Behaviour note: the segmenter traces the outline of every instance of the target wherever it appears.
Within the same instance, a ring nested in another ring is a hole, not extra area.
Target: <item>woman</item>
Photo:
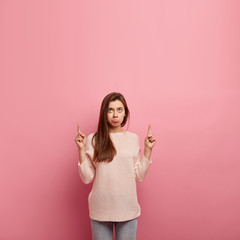
[[[78,125],[78,134],[75,139],[78,148],[79,156],[79,161],[78,163],[80,176],[83,182],[87,184],[94,180],[92,189],[88,197],[89,207],[89,213],[91,221],[92,234],[93,240],[113,240],[113,225],[115,228],[116,236],[116,240],[135,240],[137,231],[137,219],[140,215],[140,208],[137,197],[136,181],[141,182],[144,178],[151,163],[150,159],[152,150],[156,140],[152,135],[151,129],[149,124],[147,136],[145,140],[144,154],[141,158],[140,151],[139,137],[135,134],[125,130],[122,128],[127,122],[129,115],[129,110],[125,99],[122,94],[114,92],[109,94],[103,99],[101,107],[97,132],[86,137],[81,131]]]

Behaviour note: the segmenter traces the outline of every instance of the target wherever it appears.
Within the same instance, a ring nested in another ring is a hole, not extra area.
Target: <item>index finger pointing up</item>
[[[79,124],[77,126],[77,130],[79,135],[83,135],[81,132]]]
[[[148,134],[152,134],[151,127],[151,125],[149,123],[148,130]]]

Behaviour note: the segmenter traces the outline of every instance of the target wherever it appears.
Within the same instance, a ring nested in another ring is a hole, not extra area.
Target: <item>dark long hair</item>
[[[122,102],[124,106],[125,112],[125,116],[121,124],[122,128],[126,123],[129,117],[129,110],[126,101],[124,97],[121,93],[116,92],[112,92],[106,96],[105,97],[102,102],[99,117],[98,127],[97,131],[94,135],[92,141],[92,142],[94,149],[94,155],[93,160],[96,162],[111,162],[116,154],[116,150],[113,144],[109,135],[109,127],[107,119],[108,108],[110,102],[118,100]]]

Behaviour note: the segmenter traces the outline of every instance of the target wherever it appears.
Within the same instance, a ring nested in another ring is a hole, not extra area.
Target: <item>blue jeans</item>
[[[116,240],[136,240],[137,228],[137,223],[138,219],[136,218],[131,220],[122,222],[112,222],[98,221],[91,219],[92,236],[92,240],[112,240],[113,238],[113,226],[115,226]]]

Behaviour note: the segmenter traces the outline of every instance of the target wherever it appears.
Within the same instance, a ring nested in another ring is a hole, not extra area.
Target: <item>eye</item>
[[[123,110],[124,109],[120,108],[119,107],[118,112],[122,112]]]
[[[111,108],[109,108],[108,111],[110,113],[114,110]]]

